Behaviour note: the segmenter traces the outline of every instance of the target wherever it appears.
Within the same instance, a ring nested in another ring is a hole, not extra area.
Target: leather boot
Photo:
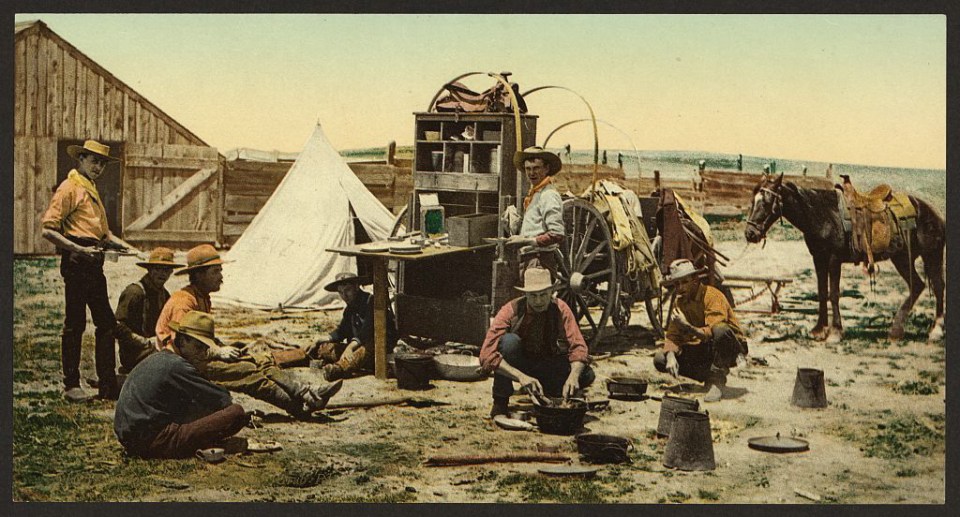
[[[492,418],[498,415],[507,415],[509,408],[509,397],[493,397],[493,404],[490,413],[490,417]]]
[[[723,389],[726,384],[726,371],[712,367],[705,384],[707,392],[704,398],[704,402],[716,402],[722,399],[723,395]]]
[[[283,368],[307,366],[309,365],[309,359],[305,350],[297,348],[297,349],[285,350],[272,350],[271,354],[278,367]]]

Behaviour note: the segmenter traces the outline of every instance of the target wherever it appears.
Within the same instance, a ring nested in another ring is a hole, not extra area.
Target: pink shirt
[[[520,298],[508,302],[499,310],[486,334],[479,356],[481,367],[485,372],[492,372],[498,368],[502,360],[502,356],[498,350],[500,339],[507,333],[518,327],[520,323],[515,309]],[[568,358],[569,362],[589,362],[589,352],[576,319],[568,305],[562,299],[556,299],[552,301],[559,309],[564,334],[569,345]]]

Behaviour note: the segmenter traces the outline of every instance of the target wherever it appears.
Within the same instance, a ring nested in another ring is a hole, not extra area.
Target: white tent
[[[356,270],[356,259],[325,251],[330,248],[355,244],[354,217],[358,218],[364,229],[372,240],[386,239],[392,229],[394,218],[390,211],[364,186],[332,146],[318,124],[299,156],[273,194],[225,257],[230,262],[224,266],[224,281],[221,291],[213,294],[215,301],[262,308],[291,307],[335,308],[342,305],[338,295],[324,290],[323,286],[334,280],[337,273]]]

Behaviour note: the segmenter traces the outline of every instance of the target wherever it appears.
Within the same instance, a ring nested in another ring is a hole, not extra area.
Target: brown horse
[[[761,241],[772,224],[782,217],[802,232],[808,249],[813,257],[818,282],[819,318],[811,333],[816,340],[826,340],[832,334],[839,339],[843,332],[839,308],[841,264],[863,261],[863,257],[855,255],[851,247],[851,236],[844,229],[839,198],[843,194],[833,189],[806,189],[789,182],[784,183],[782,174],[776,178],[766,174],[754,190],[753,202],[748,214],[744,237],[750,244]],[[929,339],[942,338],[944,307],[944,270],[945,220],[932,205],[911,194],[910,200],[917,212],[917,227],[910,235],[910,244],[890,253],[879,253],[874,256],[875,261],[890,259],[898,272],[911,287],[911,291],[897,312],[889,332],[890,339],[903,338],[905,320],[925,287],[914,263],[917,256],[923,257],[924,270],[936,298],[936,317],[929,333]],[[832,306],[832,325],[828,327],[827,306],[828,297]]]

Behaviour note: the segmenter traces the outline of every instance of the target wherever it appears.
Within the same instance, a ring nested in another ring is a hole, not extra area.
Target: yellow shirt
[[[691,299],[677,298],[677,307],[691,325],[709,334],[709,328],[719,323],[725,323],[730,327],[741,341],[745,341],[744,333],[733,310],[723,293],[714,287],[701,284],[696,294]],[[666,333],[666,338],[680,346],[700,344],[700,340],[683,333],[675,321],[671,321]]]
[[[54,194],[48,207],[41,219],[42,228],[54,230],[66,236],[103,240],[110,235],[107,218],[105,210],[96,193],[94,185],[91,192],[92,181],[86,180],[87,188],[83,183],[84,178],[74,169],[59,186]]]

